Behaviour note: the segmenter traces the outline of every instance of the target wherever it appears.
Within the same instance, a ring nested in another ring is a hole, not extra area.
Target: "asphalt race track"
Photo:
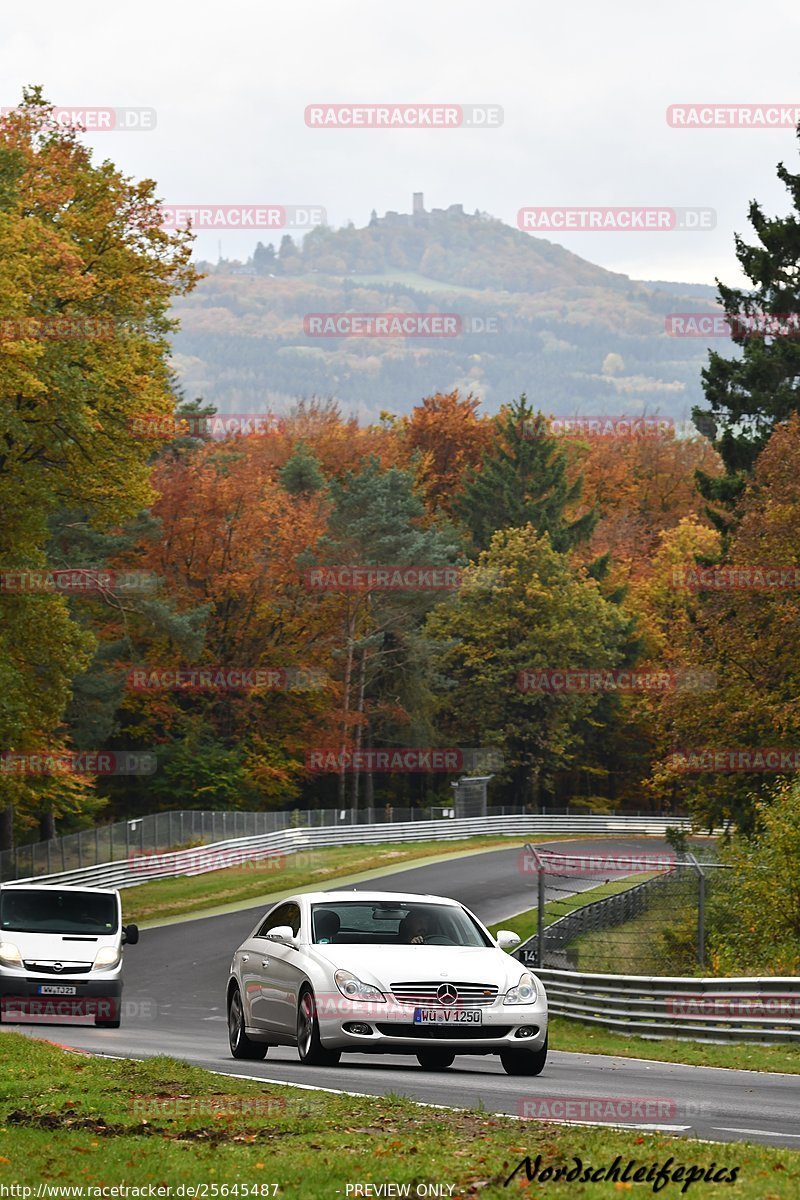
[[[552,1048],[544,1074],[531,1079],[508,1077],[495,1057],[460,1055],[447,1073],[424,1073],[413,1057],[348,1055],[334,1068],[301,1067],[293,1048],[271,1048],[264,1062],[235,1062],[228,1053],[224,991],[232,952],[255,925],[262,907],[143,930],[139,945],[126,951],[123,1023],[119,1030],[98,1030],[88,1023],[11,1025],[2,1026],[95,1052],[125,1057],[168,1054],[216,1071],[273,1081],[374,1095],[394,1092],[437,1105],[482,1106],[488,1111],[525,1116],[525,1104],[546,1099],[659,1099],[661,1119],[649,1122],[634,1110],[629,1125],[721,1141],[747,1140],[796,1148],[800,1146],[798,1114],[799,1077],[559,1052]],[[449,895],[464,902],[489,924],[536,905],[534,878],[518,870],[519,850],[502,849],[394,872],[356,887]],[[661,853],[669,848],[655,838],[569,841],[569,853]],[[576,892],[597,885],[597,876],[570,881]]]

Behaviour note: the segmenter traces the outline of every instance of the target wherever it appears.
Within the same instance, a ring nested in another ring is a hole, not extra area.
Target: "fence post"
[[[698,875],[698,906],[697,929],[697,961],[699,966],[705,966],[705,895],[706,875],[697,859],[693,854],[687,852],[687,856]]]
[[[535,859],[537,873],[537,932],[536,967],[544,967],[544,922],[545,890],[544,865],[540,856],[534,847],[530,844],[525,844],[525,851]]]

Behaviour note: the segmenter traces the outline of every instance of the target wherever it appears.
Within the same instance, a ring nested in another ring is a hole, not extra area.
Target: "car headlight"
[[[99,949],[94,962],[92,970],[108,969],[115,966],[119,963],[121,956],[121,950],[117,947],[111,946]]]
[[[385,1002],[385,996],[378,988],[360,980],[350,972],[345,970],[336,970],[334,977],[338,990],[349,1000],[364,1001]]]
[[[535,979],[530,972],[524,972],[521,976],[517,985],[511,988],[507,993],[504,1000],[504,1004],[508,1005],[513,1004],[531,1004],[535,1002],[537,995],[537,988]]]
[[[13,967],[22,967],[21,955],[17,946],[10,942],[2,941],[0,944],[0,963],[6,966]]]

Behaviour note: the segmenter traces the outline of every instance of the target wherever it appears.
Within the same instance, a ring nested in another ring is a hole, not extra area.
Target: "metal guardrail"
[[[663,836],[668,827],[690,828],[689,818],[661,817],[554,816],[525,814],[515,816],[413,821],[400,823],[364,825],[335,825],[313,828],[291,828],[252,837],[231,839],[192,849],[149,854],[134,848],[126,858],[74,870],[14,880],[19,883],[65,884],[123,888],[154,880],[203,873],[244,863],[264,860],[268,868],[279,865],[282,856],[325,846],[432,840],[456,840],[481,835],[533,836],[555,834],[614,834],[628,836]]]
[[[550,1013],[619,1032],[656,1039],[673,1038],[714,1042],[800,1043],[800,977],[715,978],[654,977],[595,974],[541,968],[535,971],[547,990]]]
[[[0,882],[64,872],[117,861],[134,853],[166,850],[270,833],[294,828],[422,822],[455,816],[452,808],[434,807],[424,810],[387,804],[373,807],[254,812],[194,809],[165,811],[106,824],[41,842],[23,844],[10,851],[0,851]],[[529,815],[525,806],[502,805],[489,810],[492,816]],[[581,808],[569,807],[565,809],[548,811],[547,816],[581,817],[587,815]],[[638,812],[625,814],[639,818],[652,814]],[[673,816],[670,823],[675,824],[681,819]],[[480,815],[466,812],[463,816]]]

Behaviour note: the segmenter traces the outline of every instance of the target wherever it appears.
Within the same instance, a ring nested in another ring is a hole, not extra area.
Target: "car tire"
[[[100,1028],[113,1029],[120,1028],[121,1022],[119,1018],[115,1019],[104,1019],[96,1017],[94,1023],[96,1028]]]
[[[254,1042],[246,1034],[243,1004],[239,988],[235,987],[231,991],[228,1000],[228,1029],[230,1052],[233,1058],[245,1060],[259,1060],[265,1057],[269,1046],[264,1043]]]
[[[445,1070],[451,1066],[455,1058],[455,1054],[447,1051],[439,1050],[432,1050],[428,1051],[420,1051],[416,1055],[421,1068],[428,1071],[441,1071]]]
[[[503,1068],[507,1074],[519,1076],[532,1076],[539,1075],[545,1066],[548,1050],[548,1042],[546,1037],[543,1046],[536,1051],[522,1049],[518,1050],[509,1050],[501,1052],[500,1057]]]
[[[321,1042],[314,995],[310,988],[306,987],[301,993],[298,1001],[297,1024],[297,1047],[300,1060],[303,1065],[314,1066],[336,1066],[340,1060],[341,1052],[325,1049]]]

